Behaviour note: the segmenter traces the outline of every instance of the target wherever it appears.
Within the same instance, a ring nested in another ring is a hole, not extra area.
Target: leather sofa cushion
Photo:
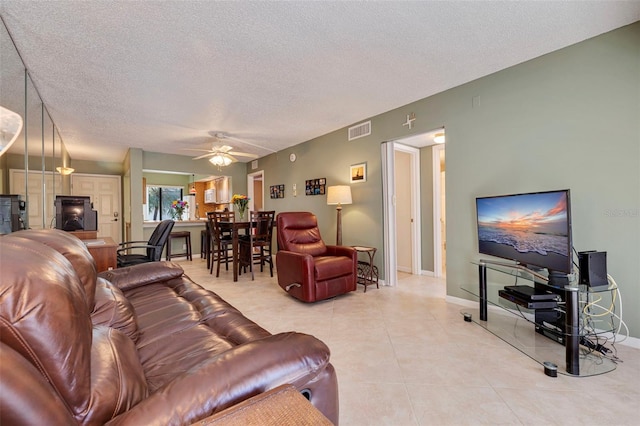
[[[267,337],[272,334],[252,321],[245,317],[242,313],[219,296],[203,288],[186,277],[180,280],[175,280],[167,283],[179,297],[183,298],[193,305],[201,317],[200,321],[215,331],[216,334],[223,336],[227,340],[235,345],[239,345],[250,341]]]
[[[90,392],[90,373],[91,361],[89,356],[92,338],[92,325],[83,287],[70,262],[62,255],[52,248],[38,242],[16,237],[11,234],[0,238],[0,263],[2,267],[2,278],[0,282],[0,340],[19,353],[44,375],[75,417],[82,413],[86,414]],[[28,262],[28,273],[25,273],[25,259],[38,259]]]
[[[94,305],[94,297],[97,273],[94,259],[87,250],[85,245],[81,240],[65,231],[54,229],[32,229],[21,232],[10,234],[3,238],[22,238],[37,241],[54,249],[65,257],[73,266],[74,270],[81,282],[85,292],[86,302],[89,310],[92,310]]]
[[[90,405],[87,416],[83,419],[79,419],[85,424],[102,424],[121,413],[126,411],[148,396],[147,383],[133,341],[117,330],[104,326],[96,326],[93,330],[93,344],[91,348],[91,386]]]
[[[121,290],[104,279],[99,277],[97,281],[94,311],[91,314],[91,318],[94,325],[103,325],[112,327],[122,332],[130,338],[133,342],[137,342],[139,333],[138,334],[137,318],[134,310],[129,300],[124,295]]]
[[[59,395],[36,367],[20,354],[0,341],[0,425],[41,425],[46,420],[47,425],[71,425],[78,423],[71,415]]]
[[[269,337],[270,333],[245,317],[240,312],[217,295],[206,290],[186,277],[182,276],[174,279],[125,290],[124,295],[130,302],[136,314],[139,336],[136,344],[142,366],[148,382],[150,392],[154,392],[188,370],[207,360],[246,342]],[[167,267],[171,269],[171,264],[161,262],[155,266],[160,269]]]
[[[345,275],[353,274],[353,262],[350,258],[342,256],[319,256],[314,258],[316,281],[324,281]]]
[[[202,314],[196,306],[182,297],[178,297],[173,289],[165,283],[159,283],[137,288],[125,292],[126,296],[131,302],[136,312],[140,334],[137,344],[137,349],[148,383],[150,392],[154,392],[191,368],[213,357],[234,347],[233,343],[229,341],[224,333],[220,333],[205,324]]]

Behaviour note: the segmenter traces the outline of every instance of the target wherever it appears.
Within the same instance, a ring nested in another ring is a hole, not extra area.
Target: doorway
[[[251,173],[247,175],[247,195],[249,198],[249,211],[259,211],[264,210],[264,171],[262,170],[257,172]]]
[[[93,208],[98,214],[98,237],[110,237],[116,242],[121,241],[122,230],[121,205],[121,180],[120,176],[112,175],[102,175],[73,173],[71,179],[71,195],[90,196]]]
[[[442,277],[446,275],[446,255],[445,168],[444,145],[441,141],[444,137],[444,129],[440,128],[433,131],[382,144],[384,224],[384,242],[385,256],[384,263],[387,285],[397,285],[397,272],[404,272]],[[433,183],[433,188],[421,187],[421,170],[430,173],[423,180]],[[422,204],[420,200],[420,194],[428,195],[429,199]],[[433,158],[420,161],[421,152]],[[426,220],[426,228],[422,228],[422,220]],[[427,257],[421,258],[424,250]]]
[[[382,144],[383,200],[385,218],[383,223],[385,256],[384,260],[385,284],[392,286],[397,285],[398,271],[414,274],[420,274],[421,264],[421,231],[420,208],[420,153],[418,149],[401,143],[398,140]]]
[[[446,169],[445,164],[445,148],[444,144],[438,144],[433,146],[432,150],[433,170],[433,200],[434,249],[434,277],[446,277],[446,207],[445,174]]]

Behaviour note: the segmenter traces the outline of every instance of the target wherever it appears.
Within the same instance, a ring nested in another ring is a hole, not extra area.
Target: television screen
[[[479,253],[516,261],[525,266],[535,266],[568,274],[572,272],[572,251],[569,189],[555,191],[476,198],[477,224],[479,248]]]

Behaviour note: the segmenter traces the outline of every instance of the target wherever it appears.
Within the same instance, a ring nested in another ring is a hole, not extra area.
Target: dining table
[[[220,221],[219,223],[221,228],[225,230],[229,230],[232,232],[232,236],[233,280],[234,282],[238,281],[239,266],[239,239],[240,231],[244,230],[246,235],[248,235],[249,230],[253,224],[249,221]]]

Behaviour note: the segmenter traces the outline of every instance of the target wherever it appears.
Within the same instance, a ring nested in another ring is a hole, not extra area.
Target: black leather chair
[[[166,243],[174,225],[174,220],[164,220],[157,225],[148,241],[131,241],[120,243],[120,247],[117,251],[117,261],[118,267],[122,267],[149,262],[160,261],[162,256],[163,248]],[[144,249],[146,253],[130,253],[135,249]]]

